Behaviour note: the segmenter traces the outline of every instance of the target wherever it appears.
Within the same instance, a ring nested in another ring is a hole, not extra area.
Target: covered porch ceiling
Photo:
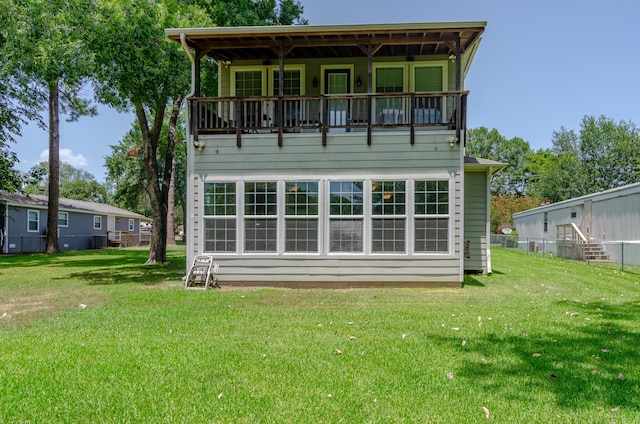
[[[485,28],[486,22],[467,22],[417,23],[302,26],[230,27],[196,28],[174,28],[165,30],[166,36],[179,43],[183,33],[187,45],[196,51],[198,57],[209,56],[218,61],[257,60],[276,60],[280,57],[291,59],[315,59],[374,56],[397,57],[407,57],[441,55],[461,55],[477,42]]]

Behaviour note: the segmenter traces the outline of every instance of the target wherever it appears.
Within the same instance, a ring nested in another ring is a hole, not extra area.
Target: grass
[[[450,422],[487,423],[482,407],[490,411],[489,422],[618,423],[635,422],[640,413],[640,285],[637,275],[549,257],[542,258],[498,249],[493,251],[494,274],[468,276],[462,289],[293,290],[265,288],[185,291],[179,281],[184,272],[184,250],[169,250],[169,265],[143,266],[147,251],[131,249],[6,257],[0,259],[0,423],[28,422],[121,423],[219,423]]]

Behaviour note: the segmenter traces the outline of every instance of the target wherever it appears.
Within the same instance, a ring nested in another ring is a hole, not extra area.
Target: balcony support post
[[[455,43],[455,74],[456,92],[458,93],[456,96],[456,115],[455,119],[456,123],[456,142],[460,143],[461,132],[462,122],[462,97],[461,93],[462,87],[461,50],[460,35],[457,33]]]
[[[241,142],[242,123],[241,116],[241,104],[240,100],[235,101],[236,105],[236,109],[235,114],[236,118],[236,139],[237,147],[240,148],[242,143]]]
[[[283,100],[284,92],[284,59],[285,53],[284,44],[280,43],[278,52],[279,60],[279,81],[278,102],[277,100],[278,108],[278,146],[281,147],[283,146],[283,135],[284,115],[284,104]]]

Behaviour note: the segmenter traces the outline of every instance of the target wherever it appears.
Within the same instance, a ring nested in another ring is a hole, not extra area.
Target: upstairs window
[[[419,92],[440,91],[444,91],[443,70],[443,66],[416,66],[414,69],[414,79],[415,91]]]
[[[262,70],[248,70],[246,71],[235,71],[235,96],[239,97],[254,96],[261,96],[263,92],[262,89]]]
[[[298,69],[294,70],[285,70],[283,74],[284,78],[284,95],[287,96],[297,95],[301,95],[301,71]],[[279,92],[279,70],[275,70],[273,73],[273,94],[278,96]]]
[[[404,67],[378,67],[376,70],[375,89],[376,93],[404,92]]]

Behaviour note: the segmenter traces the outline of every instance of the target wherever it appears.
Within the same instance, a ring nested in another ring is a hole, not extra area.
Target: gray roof
[[[508,166],[508,164],[499,162],[493,160],[473,157],[469,156],[464,156],[464,164],[465,170],[470,170],[474,169],[481,170],[490,170],[494,173]]]
[[[111,216],[115,216],[129,218],[137,218],[143,220],[152,221],[143,215],[113,206],[105,204],[78,200],[73,199],[59,198],[59,209],[62,211],[72,211],[82,213],[98,214]],[[30,206],[36,208],[46,208],[48,205],[48,197],[41,195],[28,195],[20,193],[10,193],[0,189],[0,200],[10,205],[23,206]]]

